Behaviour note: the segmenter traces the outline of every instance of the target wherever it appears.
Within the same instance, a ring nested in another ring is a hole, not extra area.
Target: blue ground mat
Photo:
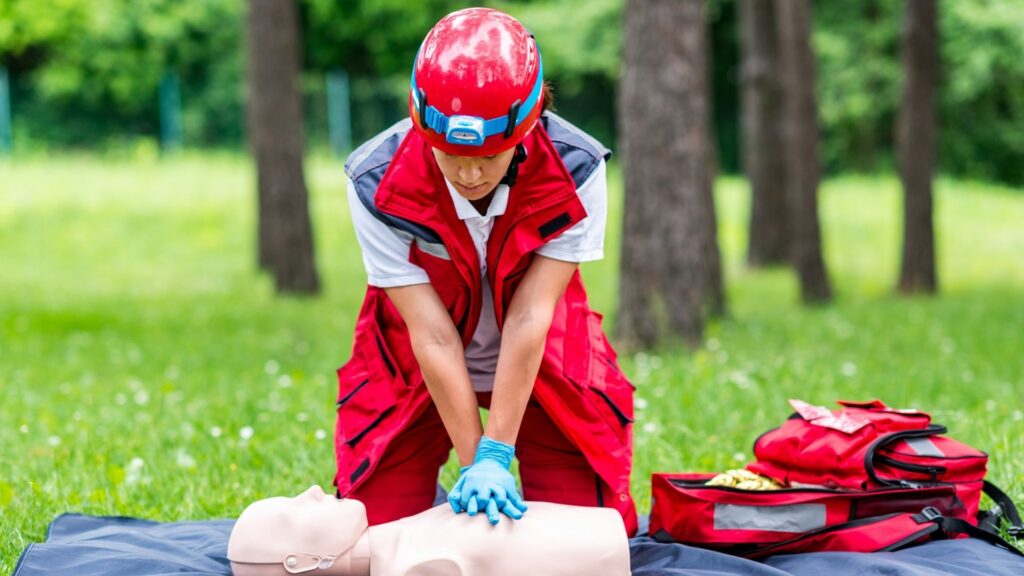
[[[97,517],[66,513],[54,520],[48,530],[46,542],[28,545],[11,576],[50,576],[59,575],[92,576],[231,575],[226,555],[227,542],[234,520],[191,521],[164,523],[125,517]],[[643,537],[630,540],[631,562],[634,576],[676,575],[711,576],[740,575],[763,576],[854,576],[1024,576],[1024,559],[979,540],[938,541],[896,552],[868,554],[844,553],[810,553],[773,557],[762,563],[678,544],[665,544]]]

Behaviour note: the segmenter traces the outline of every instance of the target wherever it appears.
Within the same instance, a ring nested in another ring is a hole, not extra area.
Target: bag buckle
[[[921,514],[925,520],[935,522],[939,521],[943,519],[943,515],[939,510],[931,506],[929,506],[924,508],[921,512]]]

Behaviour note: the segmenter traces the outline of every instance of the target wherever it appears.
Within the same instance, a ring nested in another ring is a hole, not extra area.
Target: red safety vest
[[[487,273],[494,299],[484,303],[480,267],[472,238],[449,199],[446,184],[427,143],[411,129],[395,151],[373,197],[373,207],[385,216],[420,231],[411,245],[410,260],[425,270],[467,347],[476,329],[482,305],[493,306],[500,330],[511,298],[533,257],[533,251],[587,216],[573,180],[544,128],[539,124],[523,142],[530,153],[520,166],[518,179],[509,196],[506,213],[496,218],[487,245]],[[600,314],[590,309],[578,270],[556,306],[533,394],[562,432],[580,449],[599,476],[614,491],[616,501],[602,503],[621,512],[629,535],[637,531],[636,514],[629,487],[632,453],[633,389],[616,362],[616,355],[602,331]],[[338,421],[336,430],[337,486],[340,497],[346,496],[372,473],[391,440],[420,415],[431,400],[413,352],[408,331],[399,313],[381,288],[369,286],[356,326],[352,358],[339,369]]]

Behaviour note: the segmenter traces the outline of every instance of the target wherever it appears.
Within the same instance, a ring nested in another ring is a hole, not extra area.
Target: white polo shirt
[[[477,251],[483,282],[483,303],[479,323],[465,354],[468,371],[475,391],[483,392],[492,390],[501,340],[492,305],[493,296],[486,275],[486,248],[495,218],[505,213],[510,189],[506,184],[499,185],[485,214],[481,214],[445,180],[459,219],[467,226]],[[350,211],[357,239],[360,245],[369,285],[384,288],[429,283],[429,277],[423,269],[408,260],[413,237],[409,233],[391,227],[374,217],[357,197],[354,184],[348,181],[348,196]],[[537,249],[535,253],[554,259],[576,263],[602,259],[607,209],[606,167],[604,160],[577,190],[588,216],[554,239]]]

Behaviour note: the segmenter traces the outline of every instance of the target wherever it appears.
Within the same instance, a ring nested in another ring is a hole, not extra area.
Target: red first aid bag
[[[943,435],[946,428],[932,423],[927,412],[891,409],[878,400],[864,403],[840,402],[841,409],[834,411],[791,400],[797,412],[781,426],[767,432],[756,440],[754,450],[757,460],[746,468],[787,486],[780,490],[749,490],[723,486],[707,486],[712,474],[655,474],[652,478],[652,507],[650,533],[656,540],[681,542],[753,558],[784,553],[816,551],[844,551],[867,552],[896,549],[930,539],[969,535],[1020,553],[997,535],[999,523],[1006,518],[1011,536],[1024,535],[1024,527],[1012,501],[1001,491],[984,480],[988,455]],[[983,490],[998,504],[992,511],[978,511]]]
[[[686,543],[750,558],[760,558],[775,554],[820,550],[837,550],[867,552],[896,549],[926,538],[940,528],[931,518],[907,513],[908,510],[933,510],[940,516],[959,516],[962,511],[954,489],[947,486],[927,488],[887,488],[863,491],[846,491],[818,488],[796,488],[757,491],[705,484],[713,474],[653,474],[652,479],[652,507],[649,532],[656,540]]]
[[[908,487],[946,485],[954,487],[964,507],[957,516],[972,522],[978,513],[988,458],[984,452],[945,436],[946,428],[933,423],[929,414],[920,411],[892,409],[878,400],[863,403],[840,401],[841,410],[832,411],[797,400],[790,400],[797,412],[781,426],[765,433],[754,442],[755,461],[746,467],[751,471],[771,478],[785,485],[862,490],[890,487]]]

